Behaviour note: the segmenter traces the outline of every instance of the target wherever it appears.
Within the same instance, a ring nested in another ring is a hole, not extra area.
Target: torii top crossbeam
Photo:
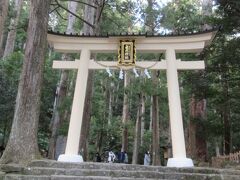
[[[88,69],[101,69],[102,67],[93,60],[89,60],[92,53],[121,52],[117,54],[119,55],[121,64],[121,58],[124,57],[125,63],[129,63],[129,59],[133,60],[136,54],[132,55],[132,52],[143,52],[165,53],[165,60],[156,63],[151,69],[166,69],[167,73],[168,93],[170,120],[173,157],[168,160],[167,166],[174,167],[186,167],[193,166],[192,160],[186,157],[186,153],[182,117],[179,87],[177,70],[180,69],[184,70],[189,69],[204,69],[204,61],[182,61],[176,60],[176,53],[192,53],[201,52],[203,48],[210,44],[216,33],[216,29],[206,31],[188,34],[168,35],[138,34],[101,35],[69,35],[52,32],[48,32],[48,42],[57,52],[64,52],[81,53],[79,60],[71,61],[54,61],[53,67],[59,69],[78,69],[78,73],[76,83],[73,101],[68,134],[67,144],[65,154],[61,155],[58,160],[60,161],[75,162],[82,162],[81,156],[78,155],[78,149],[83,113],[88,74]],[[133,66],[140,66],[144,68],[155,62],[135,62],[134,60]],[[106,66],[120,65],[116,62],[112,61],[113,62],[105,62]],[[121,41],[125,41],[122,46],[118,47]],[[128,45],[129,41],[133,42],[134,46]]]
[[[48,36],[48,42],[53,46],[56,51],[63,52],[78,52],[84,49],[88,49],[92,52],[116,52],[119,47],[119,39],[135,39],[136,43],[136,48],[137,52],[163,52],[170,47],[178,53],[190,52],[201,52],[204,47],[210,44],[216,32],[216,28],[211,30],[208,30],[201,32],[187,34],[171,35],[164,35],[142,34],[134,34],[104,35],[71,35],[73,34],[68,35],[49,31]]]

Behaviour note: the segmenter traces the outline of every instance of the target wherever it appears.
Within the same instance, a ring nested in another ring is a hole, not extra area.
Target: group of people
[[[118,153],[116,153],[117,155],[112,151],[108,151],[107,158],[106,158],[108,163],[112,163],[115,162],[119,163],[123,163],[127,164],[128,162],[128,155],[126,151]],[[150,165],[150,154],[148,150],[146,153],[145,151],[144,160],[144,165]],[[99,153],[97,152],[95,156],[95,162],[102,162],[102,159]]]
[[[128,156],[126,151],[118,153],[115,154],[113,151],[108,151],[108,153],[107,153],[105,158],[106,158],[105,162],[111,163],[115,162],[120,163],[126,163],[127,165],[128,161]],[[102,159],[99,153],[97,152],[95,156],[95,161],[98,162],[102,162]]]

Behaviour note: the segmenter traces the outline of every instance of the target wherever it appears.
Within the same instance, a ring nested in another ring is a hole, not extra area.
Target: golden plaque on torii
[[[118,54],[118,65],[127,66],[134,66],[136,61],[136,55],[135,40],[120,40],[120,44]]]

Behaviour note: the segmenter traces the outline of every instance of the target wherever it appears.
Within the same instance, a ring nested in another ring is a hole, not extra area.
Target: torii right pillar
[[[171,132],[172,146],[173,154],[173,158],[168,159],[167,166],[170,167],[194,167],[192,159],[187,158],[186,156],[186,152],[184,135],[183,124],[182,115],[181,104],[179,87],[176,61],[176,57],[175,50],[170,48],[166,50],[167,75],[168,95],[169,104],[170,122]]]

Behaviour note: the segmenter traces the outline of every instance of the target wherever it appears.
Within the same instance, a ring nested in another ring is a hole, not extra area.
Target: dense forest
[[[178,58],[190,61],[200,59],[205,61],[206,66],[205,70],[197,71],[179,71],[179,80],[187,155],[197,162],[209,162],[213,156],[232,153],[240,150],[240,95],[240,73],[239,69],[240,51],[240,0],[170,0],[166,1],[154,0],[68,0],[1,0],[0,5],[0,144],[3,154],[1,162],[6,163],[12,162],[23,163],[29,160],[42,157],[56,160],[60,154],[64,153],[76,77],[76,70],[53,70],[52,65],[53,60],[70,60],[79,59],[79,54],[56,53],[47,43],[47,30],[69,34],[73,33],[96,34],[143,33],[176,34],[196,32],[218,27],[218,31],[211,44],[200,54],[178,54]],[[85,161],[93,161],[96,151],[104,156],[105,152],[111,150],[118,152],[122,150],[127,151],[129,158],[129,163],[138,164],[143,164],[144,152],[150,151],[153,165],[165,165],[167,158],[171,156],[171,141],[169,125],[169,116],[166,71],[150,71],[151,78],[144,76],[144,72],[139,72],[140,76],[136,77],[132,70],[125,71],[123,80],[119,78],[120,70],[111,70],[112,76],[105,70],[89,71],[82,130],[79,145],[79,152],[83,157]],[[165,54],[139,53],[136,60],[162,60]],[[117,53],[110,54],[98,53],[91,56],[96,60],[117,61]]]

